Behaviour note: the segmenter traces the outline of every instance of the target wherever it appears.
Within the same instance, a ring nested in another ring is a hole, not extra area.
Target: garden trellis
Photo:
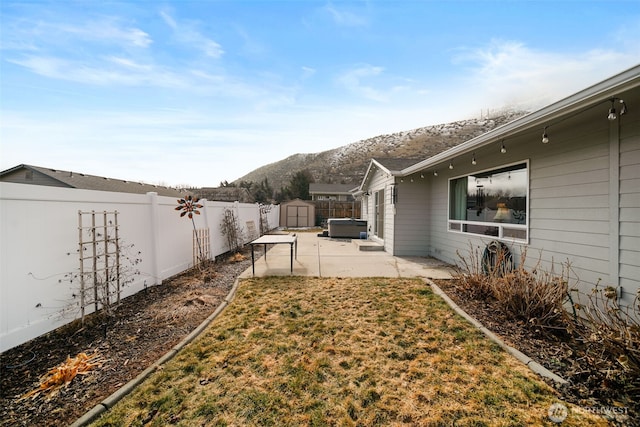
[[[120,301],[120,296],[122,287],[120,257],[121,245],[118,224],[118,212],[78,211],[79,262],[80,270],[80,300],[82,321],[84,324],[85,308],[93,304],[96,312],[100,305],[104,308],[109,308],[114,297],[116,303]]]

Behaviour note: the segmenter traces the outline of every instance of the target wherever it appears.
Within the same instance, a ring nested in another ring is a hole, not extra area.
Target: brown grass
[[[463,426],[500,425],[510,426],[555,425],[548,418],[549,406],[559,401],[554,391],[522,365],[504,352],[456,314],[419,279],[325,279],[298,277],[243,280],[235,300],[205,333],[104,416],[94,425],[227,425],[231,426],[260,425],[294,426],[305,425],[419,425],[424,426],[459,425]],[[564,426],[607,425],[603,421],[567,403],[570,412]]]

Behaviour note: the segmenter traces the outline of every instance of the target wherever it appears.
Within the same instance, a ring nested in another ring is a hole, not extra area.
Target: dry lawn
[[[128,425],[240,426],[255,425],[293,426],[308,425],[370,426],[374,425],[441,426],[448,425],[471,426],[513,426],[556,425],[548,419],[548,409],[559,400],[554,391],[520,363],[503,351],[455,313],[419,279],[324,279],[300,277],[276,277],[241,281],[236,299],[201,336],[94,424],[103,426]],[[568,404],[569,414],[562,426],[607,425],[604,421]]]

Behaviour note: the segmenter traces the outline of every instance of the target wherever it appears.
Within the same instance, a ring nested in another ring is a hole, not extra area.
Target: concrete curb
[[[495,334],[489,330],[478,321],[467,313],[452,300],[431,280],[425,279],[426,283],[430,285],[435,293],[444,299],[451,308],[480,330],[484,334],[503,349],[520,361],[535,373],[544,378],[550,379],[559,384],[567,384],[566,380],[554,373],[550,371],[523,353],[505,343]]]
[[[77,427],[86,426],[116,404],[120,400],[132,391],[154,372],[171,359],[182,349],[200,335],[219,314],[234,300],[239,284],[239,278],[236,279],[229,293],[220,304],[213,313],[179,343],[166,353],[153,364],[138,375],[137,377],[130,381],[87,412],[73,423],[70,427]]]

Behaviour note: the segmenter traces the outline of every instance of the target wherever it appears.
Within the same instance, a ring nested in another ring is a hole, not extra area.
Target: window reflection
[[[528,181],[526,163],[472,175],[451,181],[450,196],[450,219],[478,222],[487,222],[511,224],[526,224],[527,188]],[[496,230],[484,230],[489,234],[493,235]],[[480,230],[472,231],[468,232],[479,232]]]

